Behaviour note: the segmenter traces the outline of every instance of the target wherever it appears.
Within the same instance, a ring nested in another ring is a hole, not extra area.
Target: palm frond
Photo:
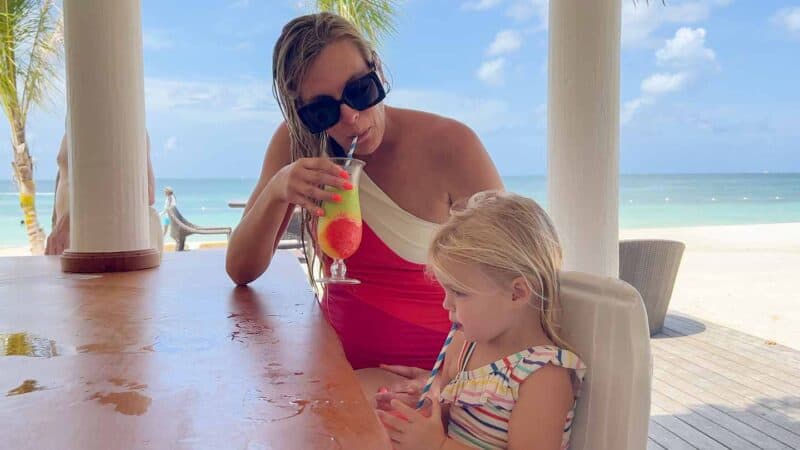
[[[26,116],[31,103],[42,104],[46,98],[46,94],[57,78],[54,62],[60,55],[62,22],[53,15],[55,9],[53,0],[45,0],[41,6],[35,26],[35,31],[32,42],[23,84],[24,89],[21,104],[23,120]]]
[[[335,13],[345,18],[355,25],[369,40],[376,44],[380,44],[385,37],[396,32],[394,25],[394,18],[401,0],[315,0],[316,10],[327,11]]]
[[[56,11],[55,0],[0,0],[0,100],[12,127],[24,127],[29,109],[32,104],[40,104],[45,100],[48,89],[57,78],[55,62],[61,54],[61,22]]]

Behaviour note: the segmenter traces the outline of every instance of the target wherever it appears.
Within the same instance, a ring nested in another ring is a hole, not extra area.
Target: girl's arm
[[[574,397],[570,375],[567,369],[548,364],[538,370],[527,378],[520,386],[518,399],[513,410],[509,425],[509,449],[544,450],[560,450],[561,442],[567,415],[573,406]]]

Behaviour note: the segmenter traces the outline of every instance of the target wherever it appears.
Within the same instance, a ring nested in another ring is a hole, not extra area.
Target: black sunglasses
[[[343,90],[341,99],[337,100],[329,96],[320,97],[298,109],[298,114],[301,120],[310,132],[319,133],[335,125],[340,119],[340,107],[342,103],[358,111],[363,111],[379,103],[385,98],[386,94],[379,77],[373,69],[367,74],[346,84]]]

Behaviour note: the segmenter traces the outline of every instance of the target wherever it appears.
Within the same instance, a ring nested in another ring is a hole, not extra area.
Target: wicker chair
[[[660,332],[662,328],[668,308],[677,274],[685,247],[684,243],[676,241],[664,240],[622,240],[619,246],[619,278],[628,283],[638,290],[641,295],[647,312],[651,337]]]
[[[176,206],[172,206],[167,209],[167,213],[169,217],[170,221],[169,229],[170,235],[176,242],[176,251],[185,251],[185,241],[188,236],[194,234],[225,234],[228,238],[233,230],[229,227],[201,227],[196,225],[184,218],[178,210]]]

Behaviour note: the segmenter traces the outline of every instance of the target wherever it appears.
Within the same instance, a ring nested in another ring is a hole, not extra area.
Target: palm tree
[[[13,151],[13,172],[19,191],[19,196],[32,254],[43,254],[45,235],[38,222],[35,204],[34,166],[26,140],[26,123],[30,105],[42,105],[46,97],[46,92],[56,78],[56,62],[62,53],[61,21],[56,11],[53,0],[0,0],[0,100],[10,125]]]
[[[316,10],[333,12],[345,18],[355,25],[372,43],[379,44],[384,36],[391,34],[395,31],[393,20],[400,0],[314,0]]]

